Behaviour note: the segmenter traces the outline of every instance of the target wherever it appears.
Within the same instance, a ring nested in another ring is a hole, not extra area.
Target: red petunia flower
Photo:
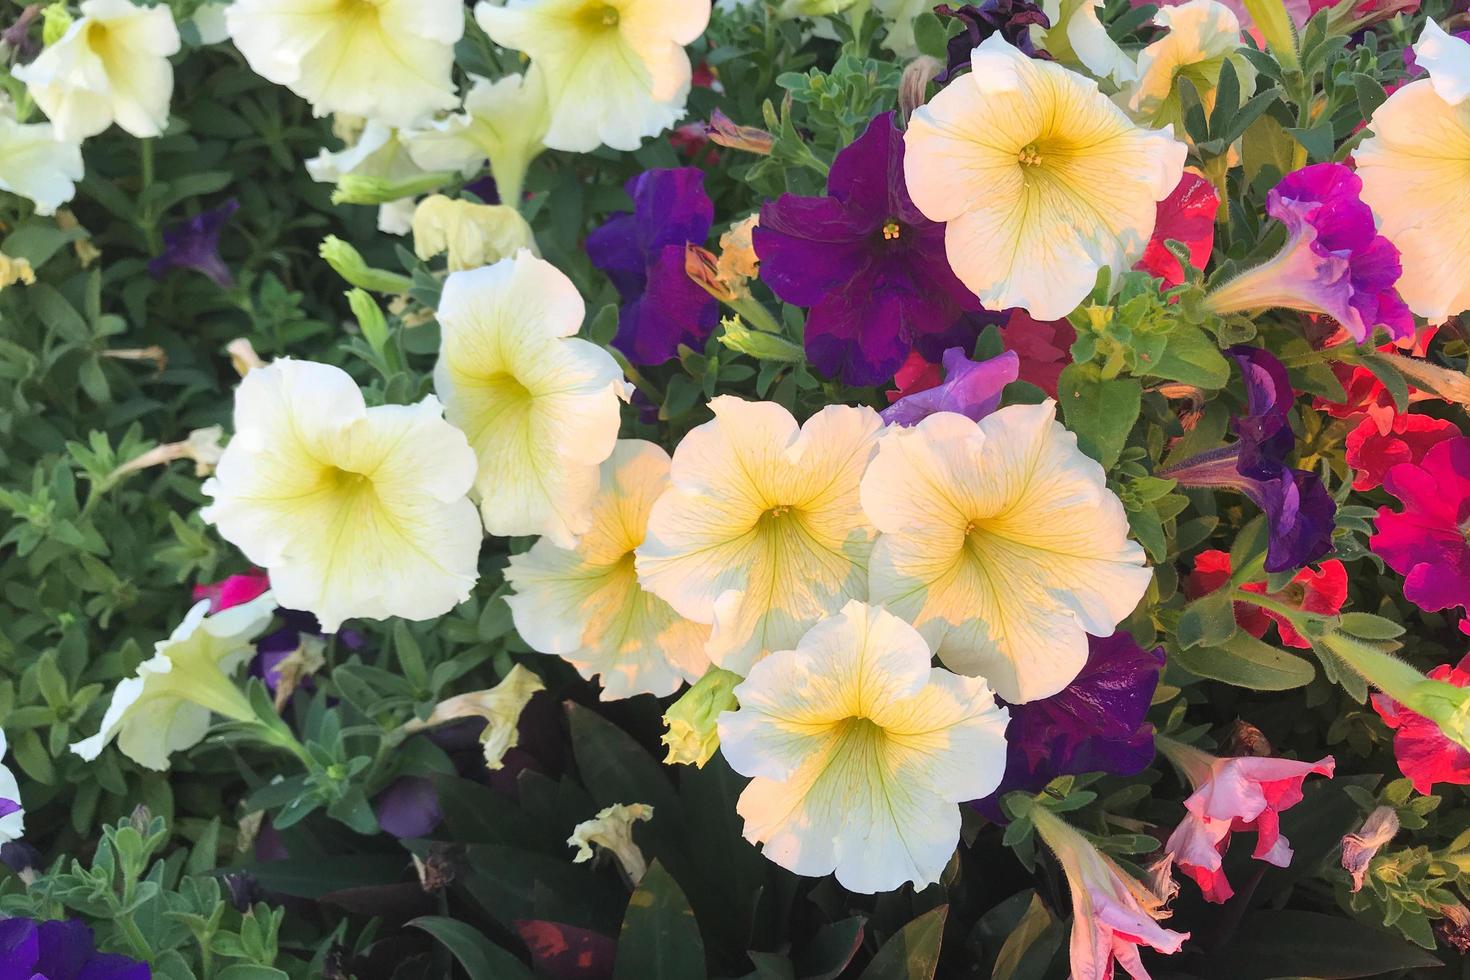
[[[1244,589],[1312,613],[1332,615],[1340,611],[1347,595],[1347,573],[1341,561],[1333,559],[1322,562],[1317,569],[1303,567],[1285,588],[1276,593],[1268,593],[1265,582],[1245,584]],[[1264,636],[1271,622],[1275,621],[1282,645],[1305,649],[1311,645],[1282,615],[1248,603],[1236,602],[1234,608],[1237,625],[1258,639]],[[1228,553],[1209,549],[1196,556],[1194,568],[1185,581],[1186,595],[1195,598],[1213,592],[1229,580],[1232,570]]]
[[[1174,191],[1157,205],[1155,228],[1143,256],[1134,267],[1162,279],[1166,287],[1178,286],[1185,278],[1180,262],[1165,246],[1167,240],[1176,240],[1188,246],[1191,264],[1203,270],[1212,253],[1215,221],[1219,205],[1218,194],[1210,181],[1196,174],[1185,171]]]
[[[1389,468],[1404,463],[1420,463],[1429,450],[1442,441],[1461,435],[1459,429],[1448,421],[1417,414],[1394,415],[1387,432],[1382,431],[1374,418],[1365,417],[1346,438],[1346,462],[1354,470],[1353,489],[1366,492],[1380,486]]]
[[[1372,705],[1387,726],[1395,731],[1394,750],[1401,773],[1409,779],[1416,791],[1428,795],[1436,782],[1470,786],[1470,751],[1449,739],[1436,722],[1409,709],[1381,692],[1371,696]],[[1442,664],[1428,673],[1429,678],[1461,687],[1470,686],[1470,654],[1457,665]]]

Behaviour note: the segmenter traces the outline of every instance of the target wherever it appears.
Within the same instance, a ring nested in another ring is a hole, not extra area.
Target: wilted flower
[[[1470,609],[1470,438],[1456,435],[1431,447],[1419,463],[1402,463],[1388,470],[1383,479],[1384,489],[1404,505],[1398,512],[1387,506],[1379,507],[1375,533],[1369,540],[1369,547],[1397,572],[1405,576],[1404,597],[1424,610],[1435,611],[1458,606]]]
[[[499,683],[489,689],[453,696],[438,703],[427,718],[410,720],[402,729],[407,733],[415,733],[449,722],[467,718],[481,718],[486,724],[480,736],[487,768],[491,770],[504,768],[503,758],[507,752],[519,744],[518,724],[521,714],[532,697],[546,688],[539,676],[517,663]]]
[[[234,0],[225,13],[229,34],[254,71],[276,84],[284,85],[309,102],[316,117],[345,112],[394,126],[406,126],[457,104],[452,77],[453,47],[463,35],[465,14],[462,0],[373,0],[367,3],[304,3],[299,0]]]
[[[632,834],[635,823],[650,821],[654,815],[654,808],[644,803],[614,804],[599,811],[594,818],[577,824],[566,844],[577,849],[572,863],[581,863],[592,859],[595,845],[612,853],[630,882],[636,886],[647,872],[647,863]]]
[[[971,56],[974,49],[990,36],[998,33],[1009,44],[1028,56],[1049,59],[1050,55],[1035,48],[1032,27],[1050,28],[1050,20],[1040,6],[1030,0],[982,0],[981,4],[967,3],[957,7],[946,3],[935,6],[933,12],[937,15],[958,20],[962,26],[960,32],[949,38],[947,45],[948,66],[936,79],[943,84],[971,67]]]
[[[23,285],[33,285],[36,280],[35,272],[28,259],[21,257],[12,257],[0,252],[0,291],[19,282]]]
[[[466,497],[474,475],[475,459],[461,432],[443,420],[440,403],[431,396],[416,405],[366,406],[361,391],[346,372],[328,365],[283,358],[246,374],[235,394],[235,435],[203,491],[215,499],[201,514],[256,565],[268,571],[276,593],[286,607],[314,612],[327,632],[335,632],[348,617],[428,619],[442,615],[468,595],[475,582],[481,533],[474,507]]]
[[[1358,832],[1345,835],[1341,843],[1341,864],[1349,873],[1353,881],[1352,892],[1361,890],[1369,865],[1380,849],[1391,841],[1400,829],[1400,822],[1394,809],[1387,806],[1378,806],[1368,817]]]
[[[827,405],[800,426],[783,406],[722,395],[709,403],[715,419],[690,431],[674,450],[670,487],[654,505],[644,542],[637,550],[636,565],[640,582],[690,620],[714,626],[705,652],[716,665],[742,673],[769,651],[793,647],[809,627],[868,594],[867,567],[875,531],[863,516],[858,497],[859,481],[873,453],[882,422],[872,409]]]
[[[163,232],[164,252],[149,263],[148,270],[153,279],[161,279],[171,269],[192,269],[205,275],[226,290],[234,285],[233,276],[219,254],[219,239],[225,225],[239,208],[239,202],[233,198],[216,208],[205,210],[184,222],[167,227]]]
[[[765,857],[800,875],[817,876],[833,872],[844,888],[863,893],[891,890],[909,881],[919,888],[936,881],[960,840],[959,802],[984,796],[996,786],[1004,769],[1006,710],[997,706],[985,681],[930,667],[931,651],[914,629],[884,609],[854,600],[807,632],[794,649],[775,652],[756,664],[735,691],[741,707],[719,718],[721,752],[735,771],[753,778],[737,801],[746,839],[760,843]]]
[[[769,155],[774,148],[775,138],[771,133],[756,127],[738,125],[719,109],[715,109],[712,113],[708,125],[708,139],[718,145],[760,155]]]
[[[574,336],[581,327],[585,304],[572,282],[552,265],[524,250],[491,266],[451,274],[445,283],[438,309],[442,343],[434,373],[435,389],[444,400],[447,418],[465,432],[478,460],[474,485],[488,532],[501,536],[541,534],[567,549],[590,527],[600,465],[614,451],[620,420],[618,397],[623,388],[619,366],[605,350]]]
[[[905,135],[907,188],[919,210],[933,221],[945,222],[946,252],[957,276],[992,310],[1019,306],[1042,320],[1067,316],[1093,288],[1100,268],[1124,272],[1142,255],[1156,222],[1157,204],[1176,189],[1187,150],[1169,130],[1140,129],[1089,80],[1052,63],[1030,59],[995,34],[972,52],[973,70],[916,110]]]
[[[32,63],[12,68],[12,76],[26,83],[29,93],[51,121],[57,139],[76,143],[105,131],[113,122],[139,139],[159,136],[167,125],[173,85],[173,70],[168,58],[180,49],[180,38],[169,6],[141,7],[128,0],[83,0],[80,6],[81,17],[73,22],[62,37],[46,48]]]
[[[534,255],[539,254],[531,228],[515,208],[505,205],[485,205],[435,194],[419,202],[415,210],[412,224],[416,254],[422,261],[447,251],[448,270],[452,272],[484,266],[515,255],[520,249],[527,249]]]
[[[701,769],[719,747],[717,720],[722,712],[735,710],[738,706],[732,689],[744,678],[732,672],[711,666],[694,684],[669,707],[663,717],[666,730],[660,740],[668,749],[665,764],[692,764]]]
[[[944,380],[930,387],[908,391],[880,413],[886,424],[904,426],[913,425],[938,412],[952,412],[977,421],[992,413],[999,407],[1003,390],[1007,384],[1018,379],[1019,359],[1012,351],[981,361],[974,361],[965,356],[962,347],[945,350],[943,357]]]
[[[1153,578],[1140,545],[1130,540],[1123,505],[1107,487],[1103,468],[1077,448],[1076,437],[1055,421],[1055,403],[1008,406],[976,422],[950,412],[932,415],[910,428],[888,427],[861,485],[862,507],[881,533],[869,564],[870,597],[915,625],[950,670],[986,677],[1000,697],[1019,704],[1056,694],[1076,677],[1088,658],[1088,635],[1107,636],[1135,607]]]
[[[226,345],[226,351],[231,359],[231,363],[238,376],[243,377],[251,371],[265,366],[248,338],[237,338]]]
[[[109,480],[156,465],[163,465],[179,459],[189,459],[195,462],[195,476],[203,477],[211,474],[223,456],[224,448],[222,444],[223,429],[218,425],[192,431],[186,440],[161,445],[141,454],[116,468],[109,476]]]

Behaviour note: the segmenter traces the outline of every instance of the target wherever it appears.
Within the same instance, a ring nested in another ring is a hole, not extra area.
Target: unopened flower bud
[[[929,85],[945,67],[945,63],[930,55],[922,55],[907,64],[901,76],[899,90],[899,105],[901,114],[906,120],[915,109],[926,102]]]
[[[450,171],[423,174],[400,180],[354,174],[344,174],[339,180],[331,198],[332,204],[380,205],[435,191],[456,178],[457,174]]]
[[[671,705],[663,719],[667,730],[661,740],[668,748],[665,764],[693,764],[701,768],[713,756],[719,745],[717,722],[720,713],[739,707],[732,690],[743,678],[738,674],[712,666],[702,677]]]
[[[806,357],[800,346],[774,333],[750,330],[739,317],[722,318],[723,331],[718,339],[727,348],[754,357],[759,360],[789,363],[801,363]]]
[[[359,252],[351,245],[336,236],[327,236],[320,245],[319,254],[338,275],[352,286],[379,293],[405,293],[412,287],[412,281],[408,276],[368,266]]]
[[[66,34],[74,20],[64,2],[55,2],[46,7],[43,13],[43,21],[42,40],[44,45],[49,46],[53,44]]]
[[[717,109],[711,115],[708,128],[708,138],[718,145],[761,155],[770,155],[775,143],[775,137],[769,132],[756,127],[742,126],[737,124],[721,111]]]

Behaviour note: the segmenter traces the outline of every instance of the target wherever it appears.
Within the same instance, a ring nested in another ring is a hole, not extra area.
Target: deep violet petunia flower
[[[1353,489],[1365,491],[1377,488],[1392,467],[1405,463],[1420,463],[1431,448],[1439,443],[1463,435],[1452,422],[1420,414],[1395,414],[1387,432],[1382,432],[1374,419],[1365,418],[1347,436],[1345,442],[1345,459],[1354,474]]]
[[[0,920],[0,980],[149,980],[152,975],[149,965],[122,955],[96,952],[92,930],[78,920],[38,921],[18,917]]]
[[[192,269],[207,276],[222,288],[228,289],[234,285],[234,278],[219,253],[219,239],[225,225],[240,206],[238,200],[230,199],[217,208],[205,210],[183,222],[168,227],[163,231],[164,252],[149,262],[148,270],[154,279],[162,279],[171,269]]]
[[[1028,0],[983,0],[956,7],[943,3],[933,8],[936,15],[961,21],[962,30],[948,40],[946,69],[934,79],[942,85],[958,74],[971,68],[971,54],[986,38],[998,33],[1015,48],[1030,57],[1049,60],[1051,56],[1034,45],[1031,27],[1050,28],[1050,20],[1039,5]]]
[[[1411,710],[1381,692],[1371,695],[1371,703],[1386,725],[1394,731],[1394,752],[1401,772],[1419,793],[1428,795],[1436,782],[1470,786],[1470,751],[1449,738],[1437,722]],[[1470,686],[1470,654],[1456,665],[1441,664],[1426,674],[1429,679],[1440,681],[1462,688]]]
[[[1210,181],[1196,174],[1186,171],[1173,192],[1157,205],[1157,215],[1153,233],[1142,257],[1133,267],[1162,279],[1168,288],[1183,283],[1184,274],[1180,262],[1165,246],[1168,240],[1179,241],[1188,247],[1191,265],[1202,270],[1208,262],[1213,250],[1215,222],[1220,198]]]
[[[1297,568],[1320,559],[1331,550],[1336,511],[1335,502],[1317,475],[1288,466],[1285,461],[1296,445],[1288,416],[1295,397],[1285,367],[1272,355],[1259,348],[1235,346],[1225,352],[1237,362],[1246,385],[1248,400],[1247,415],[1233,417],[1231,425],[1238,439],[1232,444],[1202,453],[1158,472],[1186,487],[1233,489],[1246,495],[1265,512],[1270,530],[1265,568],[1269,573]]]
[[[1246,583],[1244,590],[1267,596],[1277,602],[1315,614],[1335,615],[1346,601],[1348,579],[1345,566],[1337,559],[1321,562],[1319,568],[1303,567],[1279,593],[1269,593],[1265,582]],[[1245,602],[1235,602],[1234,613],[1237,624],[1257,639],[1264,637],[1272,621],[1276,624],[1283,645],[1304,649],[1310,648],[1310,642],[1297,631],[1282,614]],[[1192,599],[1208,594],[1225,585],[1231,577],[1232,569],[1229,553],[1217,550],[1208,550],[1196,555],[1193,570],[1185,581],[1185,594]]]
[[[1362,182],[1354,172],[1342,164],[1325,163],[1308,166],[1287,175],[1267,196],[1267,214],[1286,225],[1289,239],[1276,256],[1216,288],[1205,299],[1216,313],[1244,312],[1279,307],[1326,315],[1336,319],[1359,343],[1370,340],[1377,326],[1384,326],[1392,338],[1413,336],[1414,319],[1395,287],[1401,272],[1398,249],[1378,232],[1372,210],[1360,197]]]
[[[681,343],[700,350],[718,322],[718,303],[685,272],[686,244],[703,245],[713,225],[713,205],[703,188],[704,173],[694,168],[652,169],[630,180],[625,187],[634,204],[634,212],[616,214],[587,238],[586,249],[593,265],[608,275],[622,298],[618,329],[611,344],[637,365],[658,365],[674,357]]]
[[[904,140],[891,111],[875,117],[861,136],[837,155],[829,173],[827,197],[804,197],[788,194],[764,204],[753,238],[762,280],[785,302],[810,308],[804,335],[807,357],[819,371],[853,385],[873,385],[892,378],[920,336],[950,330],[966,311],[978,311],[980,301],[959,282],[946,259],[943,225],[925,218],[915,207],[906,188],[903,168]]]
[[[965,356],[962,348],[954,347],[945,351],[943,357],[944,380],[932,386],[907,392],[879,414],[887,424],[910,426],[937,412],[951,412],[963,415],[977,421],[999,408],[1003,388],[1018,377],[1019,359],[1015,353],[1009,351],[983,361],[974,361]]]
[[[373,800],[379,825],[383,831],[401,839],[425,837],[437,827],[443,818],[435,786],[431,780],[417,776],[401,776]]]
[[[1459,436],[1435,444],[1418,463],[1402,463],[1387,470],[1382,487],[1404,504],[1400,512],[1386,506],[1379,509],[1375,532],[1368,544],[1394,570],[1405,576],[1404,596],[1423,610],[1436,611],[1458,606],[1470,609],[1470,438]]]

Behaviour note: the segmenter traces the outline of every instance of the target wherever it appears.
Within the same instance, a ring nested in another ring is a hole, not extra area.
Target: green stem
[[[1287,620],[1301,633],[1307,621],[1326,620],[1328,617],[1308,612],[1273,599],[1265,595],[1237,588],[1232,591],[1232,600],[1252,604],[1280,615]]]
[[[144,197],[155,181],[155,154],[154,139],[146,138],[139,141],[140,166],[142,187],[139,198]],[[140,228],[146,239],[149,253],[156,256],[162,252],[163,245],[152,203],[145,205],[139,216]]]
[[[132,913],[128,912],[116,916],[115,920],[121,927],[124,935],[132,949],[135,958],[145,961],[151,960],[153,952],[145,937],[135,922]]]

